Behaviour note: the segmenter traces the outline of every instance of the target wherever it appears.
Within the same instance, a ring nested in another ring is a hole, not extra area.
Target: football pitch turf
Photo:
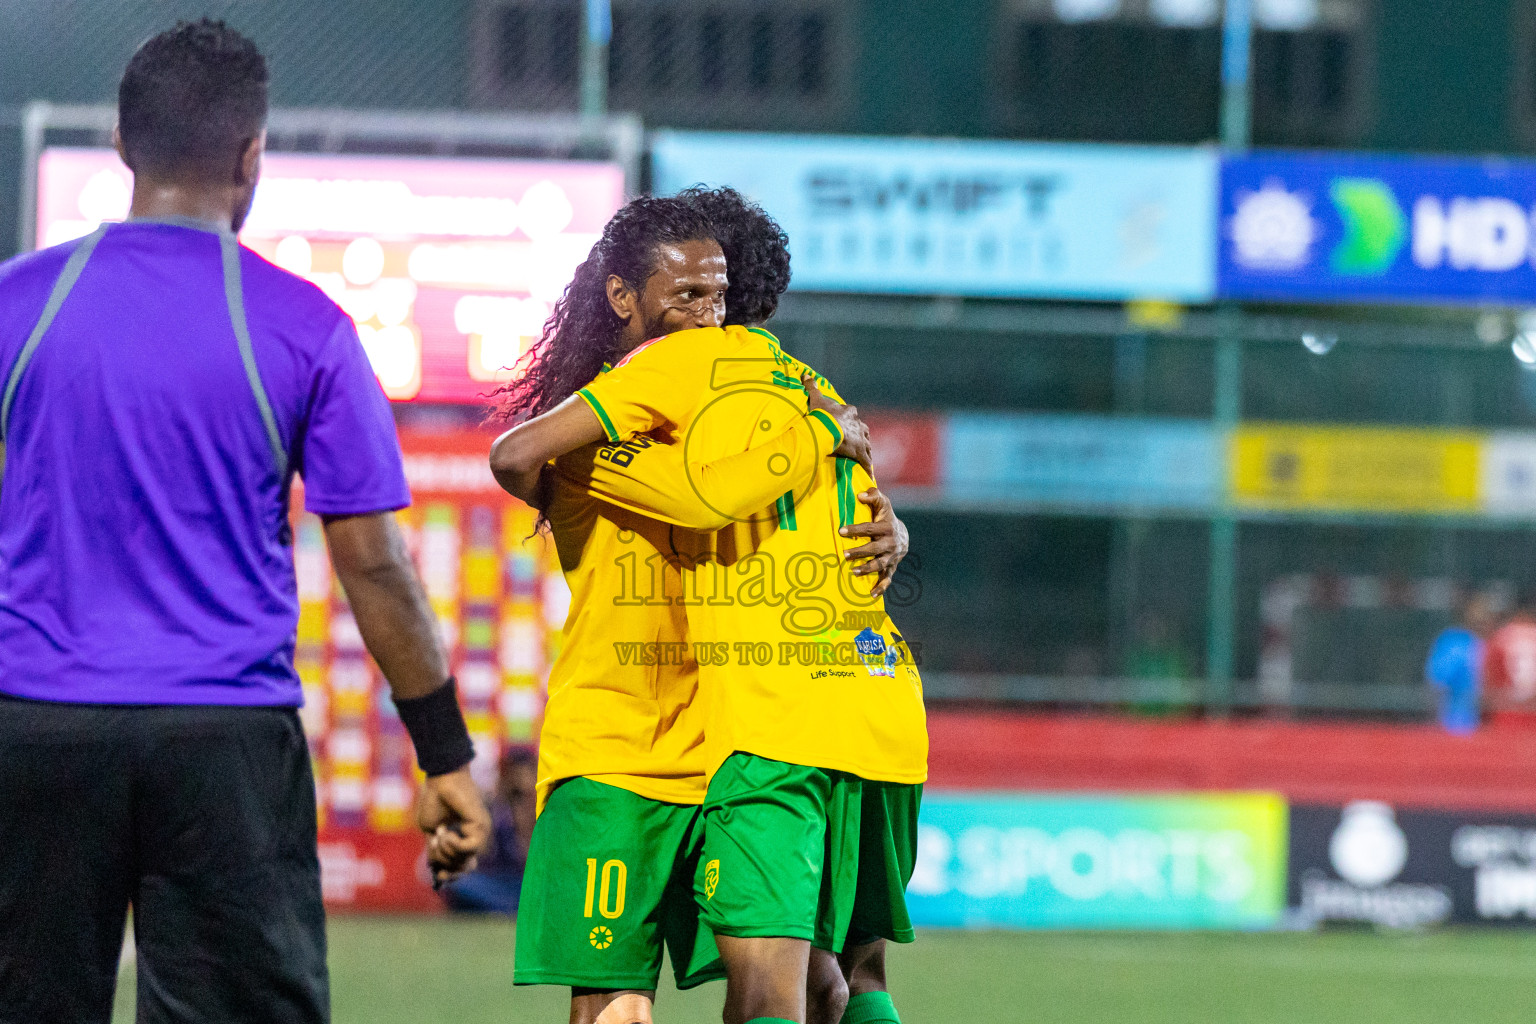
[[[1527,1024],[1536,1014],[1536,932],[1452,931],[1415,935],[1336,932],[1317,934],[1017,933],[924,931],[914,946],[894,948],[890,960],[892,990],[905,1024],[1070,1024],[1447,1024],[1457,1022]],[[514,928],[501,921],[426,918],[339,916],[331,919],[329,944],[336,1024],[395,1022],[415,1024],[564,1024],[567,990],[547,987],[513,988],[511,975]],[[664,986],[657,1005],[657,1024],[711,1024],[718,1021],[724,986],[716,983],[683,994]],[[114,1023],[132,1022],[132,975],[126,970]]]

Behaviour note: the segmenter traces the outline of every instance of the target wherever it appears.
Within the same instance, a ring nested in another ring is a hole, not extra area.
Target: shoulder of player
[[[48,296],[61,275],[70,256],[82,241],[77,240],[34,252],[22,254],[0,264],[0,360],[4,360],[8,354],[18,349],[43,311]]]
[[[784,368],[783,372],[798,380],[806,373],[811,374],[824,391],[831,386],[830,381],[823,375],[803,361],[787,353],[777,336],[763,326],[726,328],[727,330],[739,332],[744,344],[766,349],[767,355]]]
[[[614,371],[629,366],[654,367],[678,367],[697,360],[707,360],[738,350],[751,341],[741,328],[729,327],[725,328],[700,328],[677,332],[649,340],[632,350],[614,364]]]
[[[248,314],[256,310],[277,312],[287,323],[306,326],[313,329],[317,342],[322,344],[333,336],[337,327],[351,320],[348,314],[324,291],[312,282],[272,263],[254,250],[241,247],[241,267],[244,296]]]
[[[844,401],[833,383],[824,375],[800,359],[785,355],[787,368],[784,372],[798,381],[806,374],[811,375],[816,382],[819,389],[828,397],[840,403]]]
[[[0,264],[0,297],[10,298],[34,287],[51,289],[68,260],[84,239],[77,239],[44,249],[18,255]]]

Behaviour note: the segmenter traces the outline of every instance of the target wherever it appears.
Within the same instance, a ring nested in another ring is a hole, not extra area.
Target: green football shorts
[[[655,989],[660,975],[664,942],[671,957],[678,988],[688,988],[725,976],[712,935],[701,927],[692,889],[703,838],[701,808],[655,801],[585,777],[563,782],[550,797],[533,830],[519,907],[515,949],[515,983],[560,985],[599,989]]]
[[[806,939],[834,953],[881,938],[910,943],[914,936],[904,894],[915,863],[921,786],[871,781],[846,773],[784,763],[739,752],[729,758],[712,779],[704,807],[704,853],[700,859],[695,892],[704,925],[716,933],[736,937],[789,937]]]

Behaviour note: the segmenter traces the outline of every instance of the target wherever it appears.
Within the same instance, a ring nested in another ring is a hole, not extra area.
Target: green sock
[[[843,1016],[840,1024],[900,1024],[900,1019],[889,993],[882,991],[860,993],[850,998]]]

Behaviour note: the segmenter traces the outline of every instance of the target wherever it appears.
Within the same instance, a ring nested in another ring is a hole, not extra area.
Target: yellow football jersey
[[[699,664],[706,717],[707,768],[711,773],[734,751],[891,782],[916,783],[926,779],[927,741],[921,682],[908,647],[886,614],[882,599],[869,596],[873,577],[853,577],[843,552],[864,542],[839,536],[839,527],[869,520],[870,510],[855,497],[874,482],[852,460],[821,458],[807,484],[787,486],[772,505],[708,535],[674,530],[671,550],[686,560],[682,599]],[[642,346],[579,392],[605,426],[612,444],[645,434],[683,449],[683,465],[727,466],[726,460],[797,429],[814,438],[817,420],[807,417],[801,363],[786,355],[769,332],[736,327],[682,332]],[[659,488],[648,475],[664,445],[640,446],[624,466],[596,463],[586,486],[607,501],[642,509]],[[734,464],[734,471],[761,476],[763,464],[747,459]],[[689,490],[707,508],[706,495]]]
[[[664,447],[643,436],[622,444],[592,445],[555,460],[546,510],[571,598],[559,656],[551,669],[548,700],[541,732],[537,794],[539,811],[555,786],[565,779],[584,775],[662,802],[700,804],[705,794],[704,709],[695,700],[699,681],[695,656],[688,637],[677,551],[697,551],[704,542],[671,524],[716,529],[744,511],[757,511],[773,501],[784,479],[804,484],[842,438],[834,420],[820,412],[810,416],[817,429],[809,431],[792,426],[752,450],[713,461],[685,462],[682,446]],[[647,463],[651,491],[644,496],[669,523],[593,498],[586,486],[595,473],[628,465],[637,451],[657,448]],[[770,464],[780,475],[777,485],[773,473],[747,472]]]
[[[703,707],[695,703],[698,677],[683,610],[668,600],[682,591],[677,560],[660,554],[669,550],[672,527],[597,500],[556,473],[546,504],[556,549],[572,597],[559,654],[550,671],[547,702],[540,737],[537,794],[539,811],[558,782],[585,775],[659,801],[697,805],[704,797]],[[624,587],[640,573],[646,573],[649,591],[643,599],[625,598]]]

